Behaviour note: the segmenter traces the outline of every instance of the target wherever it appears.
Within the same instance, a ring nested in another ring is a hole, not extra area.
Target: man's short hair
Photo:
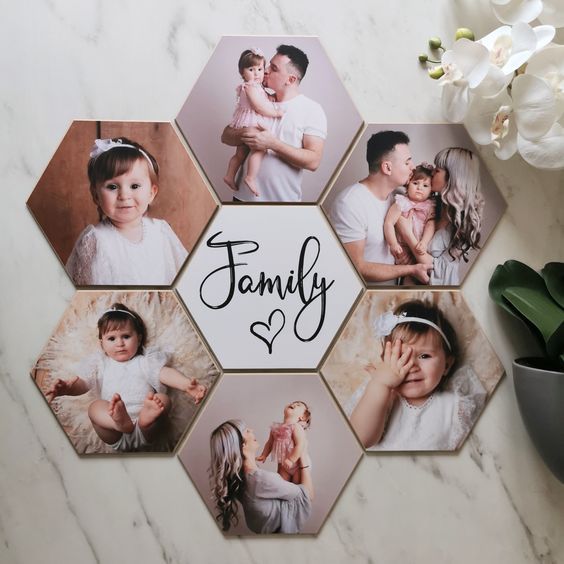
[[[308,57],[303,51],[296,47],[291,45],[283,45],[278,46],[276,50],[278,54],[287,56],[297,75],[298,81],[302,80],[306,73],[309,63]]]
[[[380,131],[370,137],[367,144],[366,157],[370,172],[377,172],[385,156],[389,153],[394,150],[396,145],[401,144],[409,144],[409,138],[404,132],[398,131]]]

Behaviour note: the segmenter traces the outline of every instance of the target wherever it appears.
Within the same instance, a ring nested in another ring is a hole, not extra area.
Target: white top
[[[363,183],[357,183],[341,191],[333,203],[330,215],[332,224],[340,239],[344,243],[365,240],[364,259],[369,262],[380,264],[394,264],[394,260],[384,236],[384,222],[386,214],[393,202],[393,195],[391,194],[384,200],[378,199]],[[374,283],[380,285],[386,285],[395,284],[396,280],[390,280]]]
[[[303,174],[303,169],[296,168],[284,162],[273,151],[268,151],[261,162],[256,181],[260,195],[256,197],[242,181],[239,185],[239,191],[234,195],[238,199],[251,202],[299,202],[302,198],[302,191],[301,186]],[[285,112],[282,118],[275,120],[271,131],[279,139],[290,146],[299,148],[303,148],[303,135],[309,135],[325,139],[327,135],[327,118],[320,104],[300,94],[288,101],[276,103],[277,107]]]
[[[104,220],[96,225],[88,225],[79,236],[66,264],[66,269],[75,284],[79,286],[90,285],[170,285],[188,255],[186,250],[167,222],[163,220],[142,217],[143,232],[142,241],[132,242],[119,233],[109,220]]]
[[[75,369],[76,374],[86,382],[90,389],[94,390],[103,400],[109,401],[115,393],[119,393],[132,420],[137,419],[146,396],[150,391],[164,393],[167,387],[160,383],[159,376],[162,367],[166,365],[169,358],[167,354],[156,349],[136,356],[128,361],[118,362],[99,352],[84,359]]]
[[[422,406],[413,406],[400,396],[396,402],[389,417],[382,440],[376,445],[372,446],[369,450],[393,450],[397,451],[412,450],[453,450],[458,448],[471,429],[485,403],[487,393],[472,368],[464,365],[454,373],[447,384],[447,389],[433,393]],[[351,397],[345,409],[349,417],[360,400],[369,381],[369,377],[354,393]]]

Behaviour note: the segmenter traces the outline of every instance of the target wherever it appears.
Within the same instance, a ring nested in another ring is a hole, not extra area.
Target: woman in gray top
[[[210,479],[212,491],[218,513],[216,518],[225,532],[238,522],[238,501],[243,508],[246,524],[252,532],[265,534],[280,533],[299,533],[305,521],[310,516],[313,491],[309,454],[305,451],[299,461],[301,472],[301,484],[296,484],[286,481],[277,473],[259,469],[256,462],[259,446],[253,432],[240,420],[231,420],[223,423],[213,431],[210,438],[211,458]]]

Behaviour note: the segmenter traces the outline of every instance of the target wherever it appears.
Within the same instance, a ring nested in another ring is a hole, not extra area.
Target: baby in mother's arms
[[[483,207],[478,159],[470,150],[456,147],[444,149],[435,156],[435,166],[421,165],[414,170],[407,135],[400,131],[380,131],[369,138],[367,145],[366,158],[369,170],[367,177],[340,192],[333,204],[330,215],[332,223],[344,247],[360,274],[370,283],[394,285],[400,277],[408,283],[419,283],[435,285],[456,285],[460,283],[459,264],[461,259],[467,262],[469,251],[478,249]],[[407,187],[407,195],[398,195],[393,203],[392,194],[401,186]],[[437,192],[436,203],[429,199],[431,191]],[[405,245],[398,243],[398,232]]]

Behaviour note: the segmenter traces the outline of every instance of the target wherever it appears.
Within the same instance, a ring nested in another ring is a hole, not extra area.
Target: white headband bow
[[[396,316],[393,312],[388,311],[378,317],[373,324],[373,330],[376,337],[381,338],[388,336],[397,325],[410,322],[415,322],[427,325],[435,329],[441,336],[447,345],[448,349],[452,352],[452,348],[450,342],[441,328],[432,321],[418,317],[409,317],[405,311]]]
[[[140,148],[130,144],[124,143],[120,138],[115,141],[110,138],[106,139],[96,139],[90,153],[91,158],[95,159],[106,152],[116,148],[131,148],[136,150],[144,156],[148,162],[152,170],[154,171],[153,162],[145,151]]]
[[[265,58],[264,57],[263,51],[260,48],[256,47],[251,47],[250,50],[254,55]]]

